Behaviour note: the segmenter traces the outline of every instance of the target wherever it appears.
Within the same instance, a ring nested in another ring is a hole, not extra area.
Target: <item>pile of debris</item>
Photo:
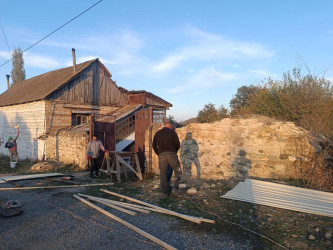
[[[61,164],[63,163],[55,162],[39,162],[30,167],[30,171],[35,172],[45,171],[52,170],[56,170],[63,165]]]

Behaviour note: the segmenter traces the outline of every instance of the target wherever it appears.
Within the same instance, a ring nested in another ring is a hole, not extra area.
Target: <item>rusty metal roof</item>
[[[95,59],[76,65],[76,72],[74,75],[72,66],[65,68],[60,69],[45,73],[29,79],[19,82],[15,84],[6,91],[0,95],[0,106],[5,106],[18,104],[41,100],[45,99],[49,95],[56,90],[74,78],[91,65],[94,61],[100,61],[97,59]]]

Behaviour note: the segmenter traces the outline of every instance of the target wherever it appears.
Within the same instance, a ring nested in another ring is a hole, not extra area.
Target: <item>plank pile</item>
[[[130,203],[124,202],[92,196],[82,194],[74,195],[74,197],[89,206],[95,209],[109,217],[124,225],[138,233],[143,236],[153,241],[158,244],[167,249],[175,249],[175,248],[147,233],[127,222],[105,210],[88,201],[89,200],[99,203],[118,210],[133,216],[137,215],[136,211],[137,212],[141,212],[147,214],[151,212],[157,212],[176,216],[189,221],[199,224],[202,222],[211,223],[215,223],[215,221],[208,219],[186,215],[154,205],[149,203],[116,193],[104,189],[100,189],[102,192],[125,199],[129,201],[137,203],[137,204]],[[83,199],[82,197],[87,198]]]

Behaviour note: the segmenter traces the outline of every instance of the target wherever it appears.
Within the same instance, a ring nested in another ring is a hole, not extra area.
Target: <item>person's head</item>
[[[167,118],[164,123],[164,127],[166,127],[170,129],[175,130],[176,129],[175,125],[173,125]]]
[[[8,140],[12,140],[12,137],[10,136],[9,135]]]
[[[98,138],[97,135],[94,134],[93,136],[93,140],[96,141],[97,141]]]
[[[188,132],[186,135],[186,139],[189,140],[193,139],[192,138],[192,132]]]

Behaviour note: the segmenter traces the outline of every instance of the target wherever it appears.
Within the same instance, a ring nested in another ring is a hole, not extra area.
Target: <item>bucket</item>
[[[17,163],[18,162],[10,162],[10,168],[15,168]]]

